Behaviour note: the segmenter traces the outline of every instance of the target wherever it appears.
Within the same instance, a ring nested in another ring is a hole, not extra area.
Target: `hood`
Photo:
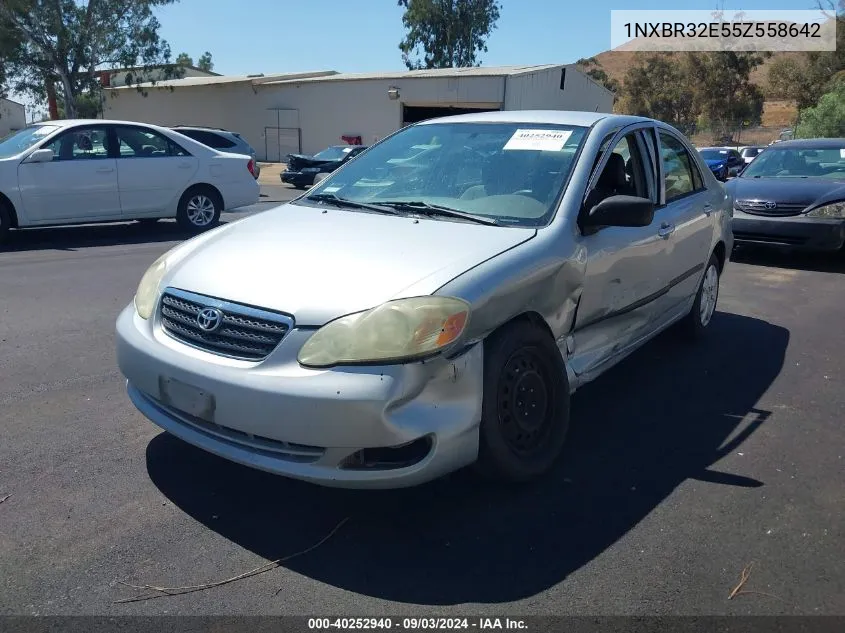
[[[739,177],[732,180],[726,185],[730,194],[734,200],[756,200],[771,201],[782,204],[800,205],[804,207],[817,206],[831,202],[845,200],[845,181],[841,180],[837,181],[825,178],[755,178]]]
[[[430,294],[470,268],[535,236],[536,229],[487,226],[455,221],[382,215],[356,211],[286,204],[216,229],[192,246],[188,254],[179,258],[163,280],[164,284],[189,291],[292,314],[298,325],[319,326],[337,317],[371,308],[391,299]]]
[[[718,167],[726,164],[727,160],[726,158],[724,159],[705,159],[706,164],[711,168]]]

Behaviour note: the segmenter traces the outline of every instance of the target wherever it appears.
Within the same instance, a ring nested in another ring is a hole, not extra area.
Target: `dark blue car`
[[[745,164],[741,156],[737,150],[728,148],[713,147],[711,148],[699,148],[699,152],[717,179],[724,182],[728,177],[736,175]]]

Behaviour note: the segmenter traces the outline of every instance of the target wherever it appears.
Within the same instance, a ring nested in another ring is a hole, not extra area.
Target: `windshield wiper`
[[[359,202],[340,197],[332,193],[319,193],[307,196],[303,199],[318,202],[328,203],[341,208],[353,208],[370,210],[385,214],[398,215],[396,210],[388,206],[383,206]]]
[[[501,226],[500,222],[493,218],[465,212],[441,205],[432,204],[422,201],[380,201],[380,205],[402,209],[430,216],[452,217],[490,226]]]

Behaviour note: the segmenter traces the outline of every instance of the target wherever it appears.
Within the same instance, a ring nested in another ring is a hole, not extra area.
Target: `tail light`
[[[251,158],[248,162],[247,167],[249,171],[253,177],[258,177],[256,176],[255,165],[255,160]]]

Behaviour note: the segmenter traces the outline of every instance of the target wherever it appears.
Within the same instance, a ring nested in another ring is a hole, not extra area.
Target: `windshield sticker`
[[[343,153],[348,153],[352,151],[352,148],[350,147],[348,147],[343,149]]]
[[[840,159],[841,158],[845,159],[845,149],[840,149],[839,151],[840,155]]]
[[[342,188],[339,186],[334,186],[330,187],[326,187],[323,191],[326,193],[334,193],[340,190]]]
[[[558,151],[562,150],[566,142],[573,132],[569,131],[535,129],[518,129],[504,146],[502,150],[528,150],[551,151]]]

